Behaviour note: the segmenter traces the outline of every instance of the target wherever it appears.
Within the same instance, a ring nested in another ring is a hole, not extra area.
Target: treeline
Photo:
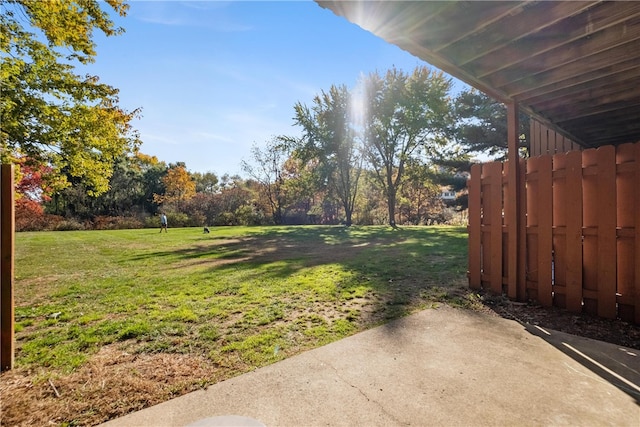
[[[279,189],[275,190],[275,184],[228,175],[218,176],[212,172],[205,173],[189,172],[183,163],[167,164],[149,156],[138,154],[120,158],[114,168],[108,191],[97,196],[90,196],[83,184],[78,183],[48,194],[47,173],[24,164],[20,168],[20,178],[17,187],[21,196],[16,202],[16,231],[106,229],[159,227],[158,213],[163,212],[167,214],[170,227],[237,225],[301,224],[338,224],[346,222],[344,212],[338,199],[328,187],[318,188],[310,184],[309,169],[299,169],[300,162],[290,157],[282,166],[282,180],[278,182]],[[464,198],[449,203],[442,199],[439,185],[422,183],[417,178],[404,188],[400,199],[398,213],[399,223],[408,224],[442,223],[460,221],[460,211],[464,210]],[[355,203],[353,224],[381,224],[388,223],[386,202],[369,171],[364,171],[361,188]],[[465,186],[464,176],[443,175],[460,190]],[[275,207],[271,198],[277,193],[278,197]]]
[[[294,106],[294,124],[301,128],[301,138],[281,135],[254,146],[252,159],[242,164],[246,177],[190,172],[184,163],[167,164],[140,152],[142,142],[132,123],[141,110],[128,111],[118,106],[118,89],[100,82],[98,76],[78,74],[75,65],[92,63],[96,56],[94,31],[110,37],[124,31],[113,23],[107,10],[125,16],[128,8],[124,1],[70,0],[47,2],[17,0],[5,3],[0,26],[4,39],[0,42],[3,97],[0,107],[0,163],[16,164],[16,217],[18,230],[49,230],[123,228],[158,226],[157,213],[166,211],[171,226],[278,224],[425,224],[452,221],[455,213],[465,210],[464,184],[472,155],[483,152],[500,158],[507,146],[506,113],[504,106],[473,90],[453,95],[451,79],[426,67],[418,67],[410,74],[396,69],[362,76],[356,87],[334,86],[316,96],[310,106],[299,103]],[[522,149],[527,146],[528,117],[520,116]],[[444,189],[449,198],[441,197]]]
[[[302,137],[280,136],[253,146],[251,159],[241,163],[246,177],[190,172],[185,163],[168,164],[138,151],[121,155],[114,160],[106,191],[99,191],[89,182],[64,171],[53,172],[50,166],[22,157],[19,161],[18,200],[16,206],[16,227],[18,231],[158,227],[158,213],[165,212],[172,227],[191,226],[294,224],[388,224],[393,227],[402,224],[431,224],[463,222],[466,208],[466,181],[473,153],[490,151],[499,155],[506,145],[505,107],[474,91],[463,92],[456,97],[451,95],[451,80],[427,67],[418,67],[410,75],[394,68],[383,75],[375,73],[362,77],[357,87],[350,90],[344,86],[334,86],[316,96],[310,106],[299,103],[294,106],[294,123],[302,129]],[[526,146],[526,133],[523,129],[521,145]]]

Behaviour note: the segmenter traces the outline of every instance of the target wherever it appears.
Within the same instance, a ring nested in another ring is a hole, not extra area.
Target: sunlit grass
[[[103,346],[116,343],[128,352],[147,353],[194,353],[206,357],[213,363],[241,372],[335,340],[419,309],[433,306],[434,301],[457,302],[448,292],[466,284],[467,231],[461,227],[411,227],[395,230],[385,227],[318,227],[220,227],[205,235],[195,228],[172,229],[166,234],[151,230],[129,230],[17,233],[16,241],[16,313],[17,365],[69,372],[80,366]]]

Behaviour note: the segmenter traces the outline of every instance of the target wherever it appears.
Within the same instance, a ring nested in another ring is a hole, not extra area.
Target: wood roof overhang
[[[594,147],[640,141],[640,2],[632,1],[605,2],[599,1],[316,1],[319,5],[330,10],[378,36],[505,103],[515,102],[530,115],[585,147]]]

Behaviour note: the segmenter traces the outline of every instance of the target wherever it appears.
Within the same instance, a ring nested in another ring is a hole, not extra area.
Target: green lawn
[[[73,370],[82,364],[103,345],[118,342],[132,352],[198,353],[221,365],[231,353],[247,367],[261,366],[308,348],[327,343],[447,298],[449,288],[465,285],[467,238],[465,229],[460,227],[412,227],[394,231],[386,227],[220,227],[207,234],[196,228],[171,229],[166,235],[150,229],[136,230],[18,233],[16,240],[16,312],[17,366],[46,366],[63,371]]]

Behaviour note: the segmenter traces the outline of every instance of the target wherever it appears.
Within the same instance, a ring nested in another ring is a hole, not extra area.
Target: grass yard
[[[409,227],[394,231],[387,227],[304,227],[216,227],[207,235],[199,228],[170,229],[166,235],[150,229],[138,230],[18,233],[16,237],[16,369],[1,375],[2,423],[8,425],[94,425],[339,339],[409,313],[445,302],[463,305],[474,303],[466,298],[467,236],[464,227]]]

